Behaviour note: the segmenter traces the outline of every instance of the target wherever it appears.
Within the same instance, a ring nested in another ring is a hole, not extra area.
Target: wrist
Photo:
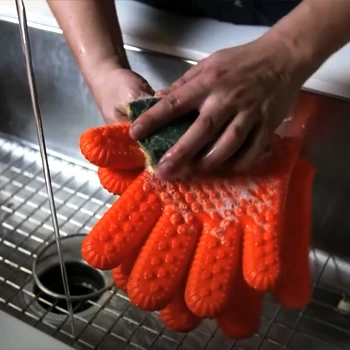
[[[349,41],[350,37],[350,28],[348,20],[350,13],[350,3],[341,1],[336,2],[332,2],[313,0],[305,0],[299,5],[293,11],[279,21],[267,34],[278,38],[288,46],[293,57],[300,70],[304,71],[308,76],[312,74],[333,54]]]
[[[120,70],[130,69],[130,66],[126,57],[116,56],[112,56],[114,57],[109,57],[97,60],[88,64],[83,67],[83,74],[86,81],[90,89],[94,91],[100,89],[100,87],[104,85],[109,76],[111,72],[114,72]]]
[[[125,65],[121,64],[119,60],[113,57],[109,57],[89,64],[82,67],[82,72],[86,83],[99,109],[102,110],[102,100],[106,86],[108,86],[108,79],[113,75],[115,77],[118,71],[124,71],[130,68],[125,68]]]
[[[303,13],[298,16],[287,16],[278,23],[271,30],[272,33],[285,43],[285,44],[289,49],[298,66],[303,67],[308,71],[312,73],[318,69],[319,67],[328,56],[324,54],[320,55],[319,43],[312,35],[312,33],[307,33],[301,28],[297,27],[301,25],[300,22],[305,16],[305,21],[308,18],[307,11],[303,9]]]
[[[271,68],[279,77],[285,81],[290,81],[301,86],[318,68],[309,51],[303,49],[301,43],[292,36],[287,35],[278,29],[273,27],[265,34],[261,38],[263,45],[264,51],[269,53],[270,58],[274,65]]]

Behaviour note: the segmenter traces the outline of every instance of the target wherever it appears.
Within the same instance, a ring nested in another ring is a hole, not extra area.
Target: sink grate
[[[335,309],[342,295],[341,291],[330,284],[324,284],[323,278],[329,266],[338,263],[338,258],[315,249],[311,251],[310,256],[313,266],[315,286],[312,303],[300,311],[288,311],[277,305],[269,295],[266,296],[260,330],[255,336],[247,340],[234,342],[223,337],[213,321],[206,321],[194,331],[187,334],[174,333],[163,327],[156,313],[143,312],[131,305],[126,295],[115,287],[106,291],[98,301],[89,301],[90,308],[74,315],[76,323],[76,335],[73,339],[68,312],[62,308],[60,314],[49,312],[58,307],[56,302],[52,303],[42,294],[33,294],[32,262],[40,249],[54,240],[54,236],[44,179],[42,175],[40,154],[38,150],[0,133],[0,308],[13,315],[59,339],[80,349],[126,349],[161,350],[172,349],[185,350],[200,349],[213,350],[219,348],[223,350],[236,349],[248,350],[307,349],[350,349],[350,317],[339,314]],[[94,170],[50,154],[49,160],[60,229],[62,236],[88,232],[105,211],[113,202],[115,198],[102,189]],[[42,308],[41,303],[45,303],[50,307]]]

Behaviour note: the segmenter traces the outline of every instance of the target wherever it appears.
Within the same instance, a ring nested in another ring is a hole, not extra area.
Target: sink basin
[[[350,349],[350,316],[340,312],[337,308],[339,301],[350,292],[350,236],[349,187],[350,165],[346,155],[350,148],[350,102],[304,92],[303,112],[317,115],[306,137],[303,154],[315,164],[317,171],[313,194],[313,245],[310,255],[315,286],[312,302],[304,310],[288,311],[280,307],[270,296],[266,296],[260,330],[255,336],[247,340],[235,342],[224,337],[216,328],[214,322],[206,321],[196,330],[187,334],[174,333],[163,327],[156,313],[143,312],[131,305],[126,295],[115,287],[108,285],[109,277],[98,275],[77,258],[69,270],[73,290],[82,294],[84,288],[102,290],[92,298],[74,302],[76,334],[72,337],[71,322],[64,304],[60,300],[42,292],[33,277],[33,263],[42,250],[54,241],[54,237],[34,122],[17,24],[4,21],[0,22],[0,92],[0,309],[59,340],[78,349],[144,349],[155,350],[178,349],[184,350],[215,349],[273,350],[278,349]],[[43,117],[44,131],[49,152],[49,161],[61,235],[66,237],[87,233],[115,199],[100,187],[95,171],[79,153],[78,137],[86,129],[103,123],[91,96],[61,35],[41,29],[30,28],[30,32],[34,63]],[[147,79],[155,89],[165,87],[190,68],[190,63],[173,57],[135,50],[127,50],[132,67]],[[48,273],[54,280],[61,279],[56,265],[50,263],[39,271],[39,280],[49,282]]]

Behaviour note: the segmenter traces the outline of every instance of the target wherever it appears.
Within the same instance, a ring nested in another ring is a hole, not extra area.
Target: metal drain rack
[[[158,319],[157,313],[144,312],[131,305],[126,295],[115,287],[104,292],[98,300],[89,300],[83,310],[75,314],[77,336],[73,339],[68,313],[64,307],[38,291],[35,287],[32,274],[32,262],[39,250],[55,238],[50,219],[50,214],[39,152],[33,147],[7,135],[0,134],[0,309],[5,311],[39,329],[79,349],[124,349],[165,350],[169,349],[192,350],[204,349],[213,350],[218,348],[222,350],[237,349],[245,350],[310,349],[350,349],[350,317],[338,313],[335,309],[341,297],[340,292],[322,284],[322,276],[328,265],[335,258],[321,251],[313,250],[310,255],[314,268],[315,289],[312,303],[302,311],[287,311],[276,304],[270,296],[266,296],[260,330],[253,338],[242,341],[229,340],[223,336],[212,321],[206,321],[196,330],[187,334],[177,334],[166,329]],[[79,233],[87,233],[115,199],[101,188],[94,170],[50,154],[49,159],[61,235],[67,236]]]

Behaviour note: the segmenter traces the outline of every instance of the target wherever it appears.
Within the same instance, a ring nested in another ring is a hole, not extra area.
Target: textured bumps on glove
[[[155,174],[143,169],[144,156],[137,143],[126,137],[129,125],[95,128],[82,135],[81,150],[88,160],[99,167],[98,174],[102,185],[111,192],[121,196],[96,224],[83,243],[82,254],[89,264],[100,269],[113,269],[113,276],[118,286],[127,293],[134,304],[146,310],[161,310],[161,320],[173,330],[186,331],[196,326],[201,318],[217,318],[219,326],[229,336],[244,337],[257,327],[262,296],[264,291],[273,291],[284,306],[293,307],[307,303],[310,297],[310,276],[306,273],[308,265],[296,271],[292,257],[299,256],[305,265],[308,253],[310,216],[307,203],[300,212],[287,209],[293,207],[288,201],[296,202],[311,198],[312,168],[305,165],[302,170],[298,160],[300,145],[291,139],[274,138],[272,155],[250,173],[238,175],[224,174],[173,182],[160,181]],[[293,223],[290,212],[302,219],[300,234],[303,247],[294,244],[290,255],[282,253],[290,243],[287,238],[285,222]],[[246,311],[247,319],[235,324],[232,312],[248,301],[255,306]],[[300,292],[294,288],[290,294],[291,285],[288,274],[304,286]],[[122,152],[115,145],[124,137],[127,145]],[[111,140],[101,142],[101,134]],[[310,174],[305,177],[300,176],[300,172]],[[299,174],[294,182],[290,179]]]
[[[202,305],[207,293],[209,298],[204,313],[216,313],[215,304],[220,304],[218,296],[232,281],[237,262],[239,239],[243,237],[243,270],[246,281],[254,288],[265,290],[272,288],[280,271],[278,244],[278,237],[284,212],[284,204],[290,175],[297,158],[299,147],[290,140],[283,140],[276,138],[274,144],[274,152],[264,166],[247,175],[220,177],[195,178],[185,182],[173,182],[159,181],[155,175],[146,171],[142,171],[94,227],[84,242],[83,250],[86,260],[92,265],[101,269],[112,269],[122,263],[136,248],[139,242],[145,241],[142,251],[135,264],[133,278],[130,279],[130,294],[142,304],[142,299],[150,300],[148,294],[157,291],[164,296],[150,304],[148,308],[161,307],[169,301],[169,292],[177,284],[185,268],[191,266],[189,274],[190,285],[186,289],[187,303]],[[145,271],[151,271],[148,282],[145,278]],[[201,262],[202,257],[208,262],[203,266]],[[223,278],[223,282],[217,283],[219,278]],[[216,279],[211,278],[215,273]]]
[[[313,167],[303,159],[299,159],[291,177],[286,206],[286,217],[281,237],[282,260],[281,258],[282,271],[275,288],[274,293],[280,303],[287,308],[300,308],[306,305],[311,299],[311,279],[308,261],[310,232],[312,183],[315,171]],[[236,339],[246,338],[254,334],[259,327],[263,293],[249,287],[243,277],[242,266],[240,262],[232,289],[229,293],[229,300],[224,310],[217,318],[218,325],[227,336]],[[178,332],[186,332],[196,327],[199,323],[200,319],[189,310],[184,299],[184,290],[182,285],[169,305],[160,312],[161,319],[168,328]],[[126,292],[128,280],[137,255],[133,254],[126,263],[113,270],[113,275],[117,286]]]
[[[101,168],[114,168],[119,170],[128,169],[126,170],[139,169],[143,169],[145,161],[144,156],[137,143],[134,142],[129,136],[128,128],[123,125],[114,125],[106,127],[100,127],[92,128],[86,131],[81,135],[79,144],[81,152],[89,162]]]

